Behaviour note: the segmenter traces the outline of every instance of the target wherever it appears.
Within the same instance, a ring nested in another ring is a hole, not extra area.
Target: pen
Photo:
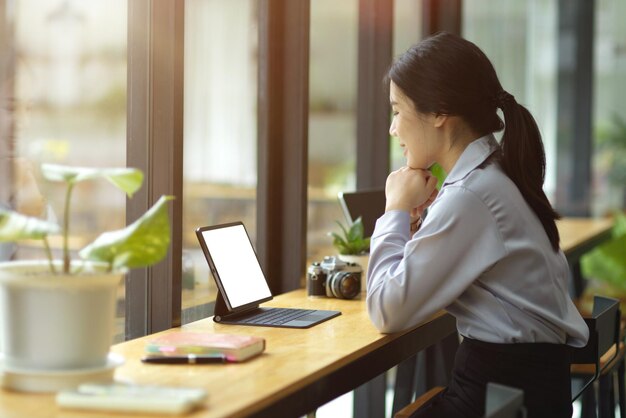
[[[226,363],[226,357],[223,355],[200,355],[188,354],[190,355],[178,356],[145,356],[140,360],[145,363],[166,364],[199,364],[222,363]]]

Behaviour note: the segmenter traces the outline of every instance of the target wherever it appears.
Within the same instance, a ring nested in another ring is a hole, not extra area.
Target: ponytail
[[[515,183],[525,200],[538,217],[547,235],[554,250],[558,252],[560,239],[555,220],[561,218],[552,207],[543,190],[546,163],[543,145],[538,127],[533,117],[525,107],[517,103],[512,95],[503,90],[495,98],[504,115],[505,123],[504,131],[501,141],[501,166],[509,178]]]

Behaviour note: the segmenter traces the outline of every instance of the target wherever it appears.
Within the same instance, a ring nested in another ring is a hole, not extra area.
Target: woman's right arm
[[[504,255],[504,247],[491,213],[481,200],[470,191],[462,187],[449,186],[429,209],[429,214],[419,231],[409,240],[409,212],[397,210],[390,210],[378,220],[371,241],[367,286],[367,304],[370,318],[375,326],[382,332],[388,333],[400,331],[417,325],[456,300],[471,283]]]

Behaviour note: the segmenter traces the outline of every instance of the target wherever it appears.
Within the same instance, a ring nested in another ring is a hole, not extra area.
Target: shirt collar
[[[443,186],[457,182],[463,179],[471,172],[485,162],[495,151],[499,149],[499,145],[496,140],[493,134],[488,134],[471,142],[465,149],[444,181]]]

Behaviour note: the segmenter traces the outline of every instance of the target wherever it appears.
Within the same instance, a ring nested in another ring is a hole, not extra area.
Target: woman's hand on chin
[[[386,192],[386,211],[395,210],[402,210],[411,213],[414,208],[416,215],[419,212],[420,217],[424,209],[433,201],[437,194],[436,188],[437,180],[428,170],[418,169],[413,169],[405,166],[389,174],[386,183],[385,194]]]

